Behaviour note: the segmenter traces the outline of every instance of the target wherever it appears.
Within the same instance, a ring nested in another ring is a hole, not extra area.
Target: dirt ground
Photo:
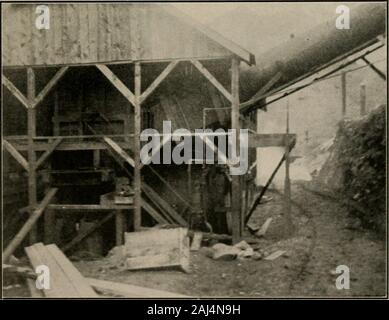
[[[386,258],[385,241],[376,237],[371,231],[361,229],[359,222],[353,218],[347,216],[345,208],[337,203],[314,194],[298,185],[293,185],[292,192],[293,204],[292,209],[294,231],[291,237],[283,240],[284,228],[282,212],[283,208],[281,195],[274,193],[268,193],[273,199],[269,202],[259,206],[251,219],[251,223],[260,225],[269,217],[274,218],[265,236],[254,246],[272,252],[278,249],[286,250],[286,254],[272,261],[262,260],[248,260],[216,261],[206,256],[203,250],[191,253],[191,273],[186,273],[176,270],[130,271],[119,270],[107,264],[107,259],[91,261],[74,261],[75,265],[84,276],[160,289],[196,297],[362,297],[383,297],[386,293]],[[337,275],[333,272],[338,265],[347,265],[350,269],[350,290],[337,290],[335,284]],[[26,296],[23,286],[4,290],[5,296]]]

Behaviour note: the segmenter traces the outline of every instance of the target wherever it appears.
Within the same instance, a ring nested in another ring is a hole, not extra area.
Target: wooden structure
[[[190,269],[189,258],[189,237],[187,236],[188,230],[185,228],[173,228],[171,229],[150,229],[146,231],[125,233],[125,244],[124,248],[126,259],[126,268],[130,270],[149,269],[156,268],[177,267],[188,273]]]
[[[39,266],[45,265],[49,268],[50,276],[49,288],[43,288],[44,296],[51,298],[97,298],[98,296],[89,283],[58,248],[57,246],[52,244],[45,246],[41,243],[37,243],[33,245],[25,248],[26,253],[34,269]]]
[[[31,244],[43,239],[48,243],[55,242],[56,215],[65,210],[64,219],[72,219],[72,214],[90,213],[108,214],[115,211],[116,223],[116,244],[122,244],[124,231],[141,229],[145,218],[160,223],[169,223],[187,226],[192,201],[188,200],[190,193],[182,194],[181,185],[173,186],[171,178],[185,180],[177,170],[172,174],[164,174],[153,166],[143,166],[140,161],[140,135],[143,128],[153,127],[159,130],[163,120],[171,120],[175,127],[185,127],[191,131],[202,127],[202,112],[204,108],[226,109],[231,114],[225,122],[217,111],[207,124],[218,123],[221,127],[238,129],[251,119],[242,119],[239,109],[240,104],[239,89],[240,63],[255,64],[254,56],[249,52],[179,12],[171,5],[117,3],[101,4],[83,3],[61,4],[48,4],[50,11],[50,28],[38,30],[35,25],[35,4],[4,4],[3,39],[3,67],[2,82],[5,95],[3,99],[5,122],[3,147],[20,166],[15,172],[25,171],[27,175],[28,204],[26,210],[33,215],[45,189],[54,186],[60,189],[56,197],[57,202],[48,205],[44,214],[45,234],[43,238],[34,227],[30,232]],[[134,192],[133,204],[124,206],[111,203],[100,204],[98,200],[101,193],[92,192],[98,183],[101,189],[118,171],[131,178]],[[237,242],[243,231],[242,190],[241,176],[231,176],[232,237]],[[250,137],[250,147],[285,144],[285,135],[258,135],[254,133]],[[148,176],[142,181],[141,173],[147,168]],[[172,199],[163,198],[167,194],[177,202],[171,206]],[[96,222],[91,233],[103,224]],[[72,243],[88,235],[79,235]],[[22,107],[27,113],[26,117],[20,113]],[[96,199],[93,203],[84,200]],[[155,185],[161,186],[157,191]]]

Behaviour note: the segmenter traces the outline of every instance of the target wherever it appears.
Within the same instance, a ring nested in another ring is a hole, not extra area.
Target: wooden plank
[[[126,259],[126,269],[131,270],[151,269],[158,268],[181,267],[181,264],[177,261],[180,261],[180,257],[178,252],[173,252],[169,253],[143,256],[131,257]]]
[[[119,295],[126,298],[184,298],[189,296],[187,296],[176,293],[138,286],[122,283],[113,282],[99,279],[90,278],[86,278],[89,284],[96,290],[103,293],[107,293],[115,295]]]
[[[98,64],[96,66],[105,76],[121,94],[134,106],[135,106],[135,97],[131,90],[127,88],[127,86],[117,77],[114,74],[106,65]]]
[[[47,206],[55,195],[58,189],[54,188],[49,190],[41,202],[33,212],[29,218],[13,239],[11,241],[6,248],[3,253],[3,262],[5,262],[21,243],[25,237],[30,231],[44,211]]]
[[[46,246],[47,251],[53,256],[69,279],[73,285],[75,285],[77,291],[79,295],[77,296],[80,297],[89,298],[98,296],[95,291],[94,291],[86,280],[81,274],[67,258],[58,248],[56,245],[52,244]]]
[[[56,139],[53,143],[51,143],[49,147],[44,153],[37,161],[35,165],[35,168],[38,169],[46,160],[58,146],[63,140],[62,138],[58,138],[60,139]]]
[[[231,194],[232,228],[232,238],[233,244],[238,243],[242,235],[243,227],[243,223],[241,213],[241,185],[240,176],[232,175]],[[231,128],[238,133],[240,128],[239,118],[240,114],[239,109],[239,66],[240,62],[237,58],[233,58],[232,61],[231,70],[232,74],[231,79],[231,90],[232,94],[231,105]],[[236,150],[240,150],[240,141],[239,134],[236,134]]]
[[[201,244],[203,237],[202,232],[194,232],[194,233],[190,250],[192,251],[196,251],[200,250],[201,246]]]
[[[112,218],[115,214],[116,213],[112,212],[99,221],[96,222],[88,228],[81,233],[80,233],[68,243],[64,245],[61,249],[64,253],[70,249],[80,242],[85,238],[95,231]]]
[[[27,161],[16,149],[12,144],[5,140],[4,139],[3,144],[5,148],[20,165],[28,172],[29,170],[29,165]]]
[[[70,141],[64,141],[58,146],[57,146],[56,150],[64,151],[81,150],[105,150],[109,148],[105,142],[99,141],[82,141],[78,142]],[[47,142],[35,142],[34,147],[35,151],[46,151],[50,149],[51,144]],[[16,150],[21,151],[28,151],[28,144],[24,141],[16,141],[15,139],[12,143]],[[133,144],[126,142],[115,142],[115,144],[119,146],[123,149],[132,149]]]
[[[386,75],[373,64],[365,57],[367,56],[363,56],[361,59],[374,71],[377,73],[382,80],[386,81]]]
[[[66,67],[61,67],[61,68],[53,77],[42,90],[36,97],[33,102],[32,105],[33,108],[35,108],[39,103],[43,101],[43,99],[47,96],[50,91],[58,82],[69,68],[68,66],[64,66]]]
[[[286,145],[287,140],[288,140],[290,144],[294,145],[295,144],[297,135],[295,134],[287,134],[289,135],[276,133],[274,134],[266,134],[250,133],[248,142],[249,148],[272,147],[285,147]]]
[[[35,207],[37,202],[37,190],[36,163],[36,153],[34,149],[34,141],[33,139],[36,135],[36,109],[30,107],[27,110],[27,119],[28,149],[28,161],[29,165],[28,180],[28,189],[29,207]],[[35,78],[35,74],[33,69],[29,67],[27,70],[27,98],[31,107],[35,98],[36,84]],[[30,234],[30,244],[37,242],[37,228],[33,225]]]
[[[106,206],[108,205],[90,204],[50,204],[49,206],[48,204],[48,209],[57,210],[68,210],[81,211],[79,210],[88,211],[93,211],[112,210],[129,209],[133,209],[133,205],[112,205]]]
[[[154,91],[162,82],[171,72],[179,62],[179,61],[176,60],[169,63],[169,64],[163,71],[140,96],[140,102],[143,103],[147,98],[147,97],[151,95]]]
[[[133,147],[134,155],[134,177],[133,181],[134,197],[134,218],[133,224],[135,230],[139,230],[142,224],[141,217],[142,196],[141,195],[142,190],[141,189],[141,170],[140,156],[141,146],[140,142],[141,126],[141,104],[140,100],[141,92],[141,67],[140,62],[136,62],[135,65],[134,75],[135,81],[134,114],[134,149]]]
[[[278,250],[276,251],[264,258],[266,260],[271,261],[276,259],[282,255],[286,253],[286,251],[282,250]]]
[[[198,61],[192,59],[191,61],[194,66],[199,70],[199,72],[205,76],[219,91],[221,93],[231,102],[232,102],[232,96],[216,78]]]
[[[69,298],[74,297],[79,297],[73,285],[69,282],[67,278],[54,258],[48,253],[46,247],[41,243],[37,243],[24,249],[34,269],[39,266],[44,265],[48,267],[50,272],[50,289],[42,289],[45,296],[49,298],[61,298],[65,297]]]
[[[5,75],[2,75],[2,83],[13,95],[18,100],[22,103],[22,105],[26,107],[26,108],[30,108],[31,106],[29,101],[28,100],[19,90]]]
[[[117,210],[115,216],[116,242],[116,246],[119,246],[123,244],[124,242],[124,232],[128,231],[126,229],[127,221],[125,213],[121,210]]]
[[[153,190],[150,186],[143,182],[142,187],[142,189],[152,201],[155,201],[157,205],[161,207],[165,213],[171,217],[175,222],[184,227],[188,226],[187,222],[180,214],[176,212],[172,206],[162,198],[161,198],[157,192]]]

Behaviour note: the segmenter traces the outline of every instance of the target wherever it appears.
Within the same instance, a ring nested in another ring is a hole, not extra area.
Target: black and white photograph
[[[239,300],[284,299],[387,299],[387,9],[387,1],[255,2],[51,1],[7,1],[1,3],[2,90],[1,119],[2,298],[6,300],[92,299],[157,300],[142,311],[144,315],[179,317],[241,314]],[[190,310],[175,305],[175,300],[197,300]],[[170,300],[170,308],[159,304],[157,299]],[[215,299],[212,305],[201,305],[201,299]]]

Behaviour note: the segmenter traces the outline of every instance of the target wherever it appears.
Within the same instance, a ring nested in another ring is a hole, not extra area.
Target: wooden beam
[[[105,65],[100,64],[96,64],[96,66],[105,76],[121,94],[131,103],[131,105],[135,106],[135,97],[131,90],[127,88],[127,87],[110,69]]]
[[[141,207],[142,201],[141,192],[141,173],[140,152],[141,146],[140,142],[141,126],[141,104],[140,100],[141,94],[141,67],[140,62],[136,62],[134,75],[135,81],[135,90],[134,105],[135,109],[134,120],[134,181],[133,179],[134,187],[134,226],[135,232],[141,228]]]
[[[133,160],[118,144],[111,139],[107,137],[103,137],[103,141],[110,147],[111,147],[113,151],[117,154],[125,161],[133,167],[135,166],[134,158]]]
[[[27,110],[27,115],[28,151],[28,161],[29,165],[28,180],[28,190],[29,206],[33,208],[37,205],[37,190],[36,163],[36,152],[34,148],[34,140],[33,140],[36,135],[36,109],[30,107]],[[27,70],[27,95],[28,101],[30,106],[32,106],[35,98],[36,83],[35,78],[35,74],[33,69],[29,67]],[[33,225],[30,235],[30,244],[36,243],[37,239],[37,228]]]
[[[27,161],[18,151],[12,144],[5,140],[3,140],[3,145],[5,148],[20,165],[28,172],[29,170],[29,165]]]
[[[147,184],[143,182],[142,187],[142,188],[147,195],[150,199],[153,202],[159,207],[163,210],[160,210],[163,212],[175,221],[175,222],[184,227],[187,227],[188,225],[187,221],[179,214],[176,211],[171,205],[162,198],[161,198],[157,192],[148,185]]]
[[[379,75],[382,80],[386,81],[386,75],[373,64],[364,56],[363,55],[362,59],[369,67]]]
[[[202,74],[222,93],[231,103],[232,101],[232,96],[216,78],[198,61],[192,59],[191,62],[199,71]]]
[[[64,140],[61,144],[56,147],[56,150],[64,151],[81,150],[103,150],[112,149],[106,142],[100,141],[81,141],[77,142],[73,141],[66,141]],[[19,151],[28,151],[28,145],[26,141],[22,141],[14,140],[12,143],[15,149]],[[46,151],[50,149],[51,145],[47,142],[37,142],[37,140],[34,144],[35,151]],[[122,149],[132,149],[134,143],[130,142],[114,142]]]
[[[114,210],[133,209],[133,205],[112,205],[106,206],[108,205],[92,204],[50,204],[49,206],[48,204],[48,209],[57,210],[61,210],[78,211],[82,210],[83,211],[91,211]]]
[[[64,139],[59,138],[54,141],[44,153],[37,161],[35,167],[37,169],[41,166],[57,147],[63,140]]]
[[[162,82],[171,72],[179,62],[180,61],[172,61],[163,71],[152,83],[141,95],[140,100],[141,103],[143,103],[147,98]]]
[[[11,241],[6,248],[3,253],[3,262],[7,261],[7,260],[13,253],[21,243],[33,227],[48,205],[52,199],[55,195],[58,189],[55,188],[50,189],[41,202],[37,207],[32,213],[29,218],[13,239]]]
[[[126,298],[186,298],[190,297],[179,294],[160,290],[148,288],[122,283],[107,281],[99,279],[90,278],[86,278],[90,285],[97,291],[102,293],[106,293],[115,295],[119,295]]]
[[[69,68],[68,66],[63,66],[65,67],[61,67],[61,68],[53,77],[42,90],[36,97],[33,102],[32,107],[34,108],[47,96],[50,91],[58,82]]]
[[[112,213],[107,214],[104,218],[99,221],[96,222],[88,228],[81,233],[80,233],[68,243],[64,245],[61,249],[64,252],[66,252],[92,233],[99,228],[108,221],[115,215],[115,212],[110,212]]]
[[[279,133],[273,134],[251,134],[250,132],[249,136],[248,143],[249,148],[272,147],[285,147],[288,140],[289,144],[295,144],[296,140],[296,134],[277,134]]]
[[[241,239],[242,235],[243,227],[243,220],[241,214],[241,185],[240,176],[234,175],[232,176],[231,193],[232,224],[232,239],[233,243],[237,243]],[[239,66],[240,62],[235,56],[232,60],[231,71],[232,72],[231,79],[231,90],[232,94],[231,107],[231,128],[237,132],[236,137],[236,149],[240,151],[240,136],[239,132],[240,126],[239,118],[240,114],[239,107]]]
[[[44,246],[42,243],[37,243],[32,246],[25,248],[26,253],[33,267],[35,268],[40,265],[46,265],[50,271],[50,289],[43,289],[45,297],[53,298],[95,298],[99,296],[97,294],[92,288],[86,280],[81,274],[67,258],[58,248],[56,245],[52,244]]]
[[[20,102],[27,108],[30,108],[31,106],[30,102],[28,100],[19,90],[5,75],[2,75],[2,83],[19,101]]]
[[[122,211],[124,210],[117,210],[115,216],[116,245],[117,246],[123,245],[124,239],[124,232],[126,232],[127,221],[127,217],[125,212]]]

